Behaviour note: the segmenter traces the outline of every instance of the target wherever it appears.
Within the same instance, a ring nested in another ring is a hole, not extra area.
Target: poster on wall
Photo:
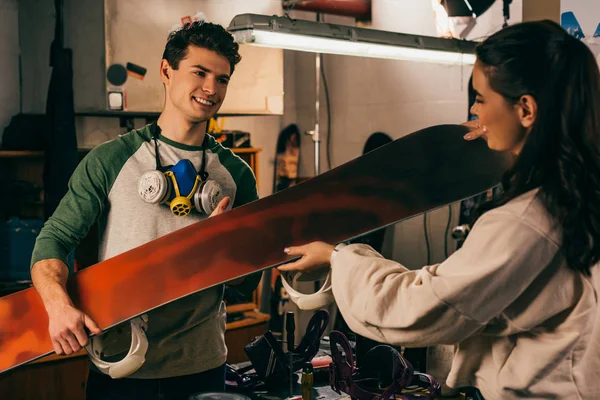
[[[563,28],[567,30],[570,34],[586,43],[591,49],[595,55],[598,62],[600,65],[600,1],[596,0],[561,0],[561,24]]]

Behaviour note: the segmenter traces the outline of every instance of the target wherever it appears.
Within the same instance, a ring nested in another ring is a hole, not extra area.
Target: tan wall
[[[550,19],[560,24],[560,0],[523,0],[523,13],[522,15],[523,21],[531,21],[545,19]]]

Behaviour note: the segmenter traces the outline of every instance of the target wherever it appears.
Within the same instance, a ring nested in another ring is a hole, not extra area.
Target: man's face
[[[190,45],[187,52],[187,56],[180,61],[177,71],[171,68],[166,60],[161,61],[161,78],[166,88],[166,102],[174,107],[190,122],[197,123],[209,120],[220,108],[225,98],[230,77],[230,64],[226,57],[222,56],[211,50],[196,46]]]

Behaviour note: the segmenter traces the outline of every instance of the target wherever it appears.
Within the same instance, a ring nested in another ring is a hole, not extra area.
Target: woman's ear
[[[523,127],[527,129],[531,128],[536,120],[538,107],[537,102],[533,96],[528,95],[521,96],[516,105],[518,108],[520,122]]]

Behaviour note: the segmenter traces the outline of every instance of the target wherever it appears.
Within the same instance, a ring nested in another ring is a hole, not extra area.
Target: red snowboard
[[[498,183],[510,160],[507,154],[490,151],[483,140],[465,141],[462,137],[468,129],[454,124],[427,128],[406,136],[321,175],[278,193],[190,226],[85,269],[70,277],[68,290],[76,306],[92,317],[104,330],[165,304],[199,291],[252,273],[277,266],[292,259],[283,253],[284,247],[319,240],[333,243],[358,237],[380,228],[482,192]],[[48,331],[48,319],[42,303],[35,290],[31,288],[0,298],[0,373],[49,354],[53,351]]]

